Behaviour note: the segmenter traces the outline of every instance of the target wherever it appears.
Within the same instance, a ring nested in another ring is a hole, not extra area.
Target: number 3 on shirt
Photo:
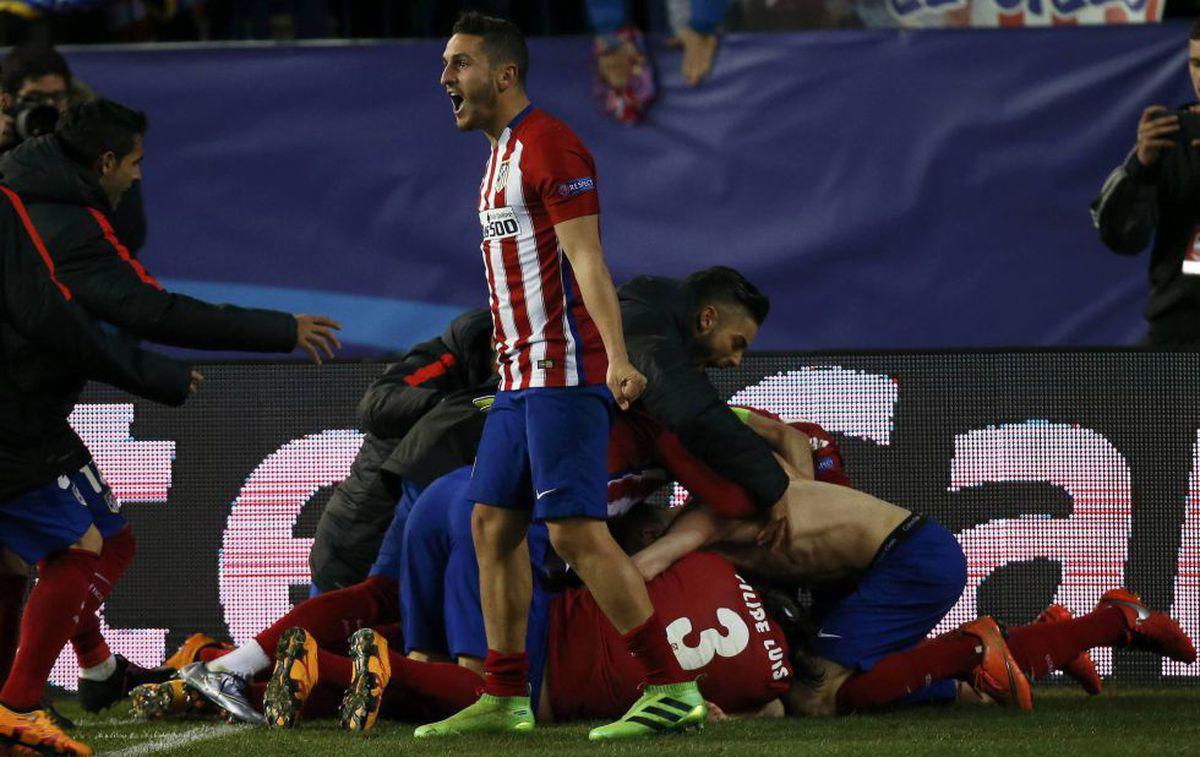
[[[738,614],[727,608],[719,608],[716,612],[717,621],[724,632],[711,628],[699,632],[699,642],[694,647],[684,643],[684,639],[692,632],[692,621],[686,617],[677,618],[666,626],[667,637],[682,668],[687,671],[700,669],[710,663],[715,655],[729,658],[737,655],[747,648],[750,636],[748,627]]]

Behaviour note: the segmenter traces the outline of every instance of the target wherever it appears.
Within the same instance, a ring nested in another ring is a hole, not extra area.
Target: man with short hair
[[[0,684],[7,680],[19,638],[35,638],[45,653],[55,655],[75,629],[71,616],[86,600],[99,549],[98,527],[116,518],[102,492],[90,486],[98,478],[89,466],[76,471],[69,459],[65,468],[58,424],[64,425],[76,391],[71,377],[80,382],[90,377],[169,405],[181,404],[202,378],[183,364],[143,351],[105,334],[73,300],[72,291],[55,276],[52,261],[20,198],[10,188],[0,186],[0,362],[5,367],[0,378],[0,545]],[[78,754],[90,753],[86,745],[68,738],[41,705],[41,685],[34,706],[17,713],[0,706],[0,742]],[[27,583],[28,563],[41,561],[40,578],[30,596],[28,610],[22,619],[21,606]]]
[[[90,315],[149,340],[191,348],[287,352],[300,346],[319,364],[321,351],[331,358],[339,344],[333,331],[341,326],[326,317],[213,305],[166,291],[127,251],[109,221],[109,214],[140,174],[145,115],[104,99],[74,105],[62,116],[54,133],[26,141],[0,156],[0,174],[25,205],[31,226],[39,232],[57,277]],[[81,664],[80,699],[85,708],[97,710],[109,705],[130,688],[131,662],[111,653],[102,637],[96,612],[132,561],[136,544],[114,498],[92,463],[90,453],[65,420],[84,383],[77,374],[39,356],[35,345],[15,349],[17,359],[37,365],[29,370],[40,380],[28,393],[31,405],[51,401],[55,411],[46,417],[45,443],[35,447],[0,438],[0,452],[26,461],[30,489],[44,482],[47,470],[54,475],[85,475],[87,487],[111,509],[90,546],[100,555],[92,572],[78,578],[92,586],[83,607],[50,608],[67,614],[65,619],[43,619],[23,625],[20,645],[8,677],[0,691],[0,705],[15,713],[31,710],[41,701],[41,691],[59,650],[52,635],[38,634],[39,627],[52,623],[72,625],[72,616],[80,618],[72,640]]]
[[[519,732],[534,728],[534,717],[528,694],[529,660],[526,651],[526,619],[533,593],[526,531],[533,520],[546,522],[553,548],[582,578],[632,651],[647,666],[645,693],[620,722],[592,729],[591,740],[618,738],[698,727],[706,712],[697,685],[680,669],[641,577],[606,528],[607,450],[612,402],[624,409],[641,395],[646,380],[628,359],[621,328],[621,315],[600,241],[598,191],[593,157],[565,123],[531,105],[525,90],[528,54],[523,36],[513,23],[475,13],[461,15],[443,55],[442,85],[450,100],[459,131],[483,130],[491,147],[477,204],[484,238],[481,245],[489,289],[501,383],[486,422],[470,484],[473,538],[478,558],[488,651],[483,697],[450,719],[416,729],[418,738],[472,732]]]
[[[52,132],[58,120],[71,104],[95,98],[86,84],[74,77],[64,56],[49,44],[27,43],[12,48],[0,61],[0,153],[11,149],[26,139]],[[110,221],[126,248],[136,257],[147,237],[147,224],[143,202],[142,182],[134,182],[110,217]]]
[[[718,266],[695,272],[683,280],[642,275],[619,288],[622,319],[631,362],[647,376],[648,385],[639,405],[678,436],[685,447],[718,473],[745,488],[761,511],[773,506],[783,497],[789,479],[770,453],[770,448],[757,434],[731,414],[703,369],[737,367],[769,312],[770,300],[739,272],[729,267]]]
[[[1098,197],[1091,204],[1092,220],[1104,244],[1120,255],[1137,255],[1153,241],[1149,264],[1150,296],[1144,312],[1149,328],[1143,344],[1157,349],[1200,349],[1200,211],[1194,199],[1199,172],[1196,166],[1197,150],[1200,140],[1200,106],[1194,103],[1172,111],[1161,105],[1151,105],[1141,112],[1134,146],[1122,163],[1109,174]],[[1188,46],[1188,69],[1193,92],[1200,96],[1200,17],[1192,25]]]
[[[29,123],[17,124],[14,118],[18,105],[44,105],[54,108],[60,114],[65,112],[70,103],[73,81],[69,67],[64,57],[50,45],[26,44],[13,47],[0,62],[0,111],[4,112],[0,120],[0,150],[8,150],[24,139],[52,131],[55,121],[35,118]],[[38,133],[26,131],[32,126]]]

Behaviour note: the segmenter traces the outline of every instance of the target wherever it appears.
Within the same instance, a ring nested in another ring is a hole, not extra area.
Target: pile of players
[[[818,716],[870,711],[898,704],[938,701],[991,702],[1031,710],[1030,681],[1063,669],[1093,695],[1102,684],[1086,652],[1095,647],[1132,648],[1186,662],[1196,659],[1193,645],[1173,620],[1144,606],[1134,593],[1116,587],[1104,594],[1093,611],[1078,618],[1054,604],[1031,625],[1007,628],[984,616],[934,640],[925,638],[957,601],[966,583],[965,559],[955,537],[932,520],[852,489],[834,439],[814,423],[789,423],[752,408],[722,410],[761,438],[789,478],[777,508],[761,515],[749,493],[705,464],[644,408],[634,408],[613,422],[608,450],[610,528],[641,571],[681,668],[699,681],[708,716]],[[222,712],[235,719],[280,728],[294,727],[304,718],[336,717],[347,731],[369,730],[380,716],[415,722],[442,719],[474,703],[485,682],[479,671],[487,650],[471,527],[470,468],[460,467],[436,478],[397,508],[376,563],[363,581],[311,597],[240,648],[197,634],[167,661],[179,677],[133,690],[134,713],[149,718]],[[528,537],[534,588],[526,638],[531,660],[529,683],[538,723],[617,718],[635,701],[645,674],[593,597],[555,557],[543,525],[532,526]],[[396,381],[399,366],[367,394],[366,408],[381,385],[419,387],[445,398],[473,395],[489,386],[455,386],[451,374],[423,383]],[[670,509],[648,505],[645,499],[673,479],[693,495],[686,507]],[[739,359],[698,333],[696,365],[726,365]],[[403,367],[403,375],[418,375],[441,356],[428,348]],[[464,315],[446,335],[466,333],[482,313]],[[637,286],[689,286],[678,282],[638,280]],[[739,306],[719,300],[698,305],[728,311]],[[797,599],[801,587],[812,594],[810,607]]]

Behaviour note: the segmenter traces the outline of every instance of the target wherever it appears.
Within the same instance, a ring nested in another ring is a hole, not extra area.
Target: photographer
[[[59,118],[72,103],[94,99],[94,94],[81,82],[73,77],[65,58],[49,45],[26,44],[12,48],[0,63],[0,152],[7,151],[25,140],[53,132]],[[140,180],[133,184],[110,219],[118,236],[135,258],[145,241],[147,227]]]
[[[1149,271],[1151,294],[1145,312],[1150,329],[1143,345],[1163,349],[1200,349],[1200,209],[1196,202],[1200,178],[1200,117],[1197,104],[1174,112],[1156,104],[1143,110],[1138,124],[1136,144],[1125,160],[1107,177],[1100,194],[1091,205],[1093,221],[1105,245],[1119,254],[1136,255],[1153,240]],[[1188,48],[1188,66],[1193,90],[1200,95],[1200,18],[1192,26]]]

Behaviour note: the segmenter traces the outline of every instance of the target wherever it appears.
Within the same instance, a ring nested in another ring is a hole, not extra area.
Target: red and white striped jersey
[[[576,279],[554,232],[554,224],[599,212],[596,172],[592,155],[566,124],[531,105],[513,120],[493,146],[481,184],[478,209],[483,235],[481,247],[488,283],[501,390],[604,384],[608,361],[600,334],[584,305]]]

